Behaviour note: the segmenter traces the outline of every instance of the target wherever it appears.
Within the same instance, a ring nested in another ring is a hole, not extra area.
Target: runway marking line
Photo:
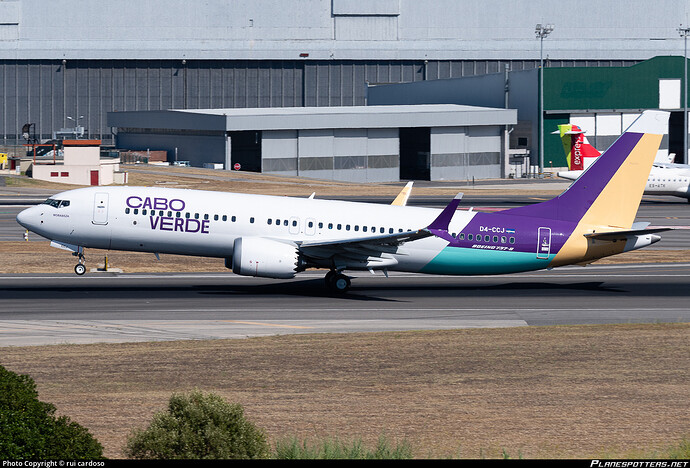
[[[301,326],[288,325],[254,322],[250,322],[230,320],[225,320],[221,322],[234,323],[248,325],[252,325],[283,328],[300,329],[312,329],[315,327]]]

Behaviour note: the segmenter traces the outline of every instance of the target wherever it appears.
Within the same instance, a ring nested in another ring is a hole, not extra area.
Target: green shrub
[[[55,417],[56,408],[51,404],[39,401],[35,383],[29,376],[13,373],[0,366],[0,459],[87,459],[102,458],[103,446],[85,429],[65,416]]]
[[[239,459],[266,458],[269,453],[269,447],[264,432],[245,419],[242,405],[226,403],[220,396],[195,391],[188,394],[175,394],[170,398],[167,411],[158,413],[154,417],[148,428],[144,430],[134,430],[128,439],[125,449],[126,456],[139,459]]]

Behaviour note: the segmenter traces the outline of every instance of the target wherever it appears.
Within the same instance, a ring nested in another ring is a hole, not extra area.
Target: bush
[[[35,383],[29,376],[13,373],[0,366],[0,459],[89,459],[102,458],[103,447],[86,429],[64,416],[56,418],[54,414],[56,410],[54,405],[39,401]]]
[[[170,398],[167,411],[158,413],[154,417],[148,428],[144,430],[134,430],[128,439],[124,452],[128,457],[140,459],[247,459],[268,457],[269,447],[264,432],[245,419],[242,405],[226,403],[220,396],[195,391],[189,394],[175,394]]]

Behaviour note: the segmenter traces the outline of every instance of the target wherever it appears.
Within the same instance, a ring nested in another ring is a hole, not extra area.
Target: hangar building
[[[676,162],[687,163],[687,156],[683,148],[683,82],[684,70],[682,57],[663,56],[654,58],[628,67],[602,67],[594,69],[585,67],[557,68],[544,68],[544,169],[566,167],[566,159],[559,136],[552,133],[563,123],[574,123],[584,130],[590,143],[600,151],[607,149],[644,109],[663,109],[671,112],[668,132],[662,140],[661,148],[663,153],[676,153]],[[538,70],[525,70],[463,78],[403,84],[373,86],[369,88],[368,100],[371,105],[456,103],[465,105],[500,106],[504,104],[518,110],[518,123],[510,132],[510,147],[528,149],[532,155],[538,155],[539,145]]]
[[[116,2],[58,0],[50,2],[52,14],[47,14],[43,0],[4,0],[0,2],[0,144],[23,144],[22,125],[34,122],[38,140],[47,140],[59,129],[83,125],[86,139],[100,139],[106,144],[114,141],[106,120],[107,112],[178,109],[358,106],[366,105],[366,84],[397,83],[452,78],[502,72],[507,64],[510,70],[534,69],[539,65],[540,47],[534,33],[536,23],[553,23],[556,28],[543,42],[547,67],[625,67],[656,56],[683,54],[683,43],[676,30],[679,24],[690,25],[690,3],[685,0],[658,0],[652,9],[645,0],[584,0],[572,7],[554,8],[552,0],[522,2],[453,0],[420,1],[416,0],[258,0],[250,2],[163,0],[120,0]]]
[[[410,106],[371,106],[188,110],[117,112],[108,113],[108,123],[115,129],[118,147],[145,150],[152,147],[168,150],[169,160],[184,160],[195,166],[217,164],[225,168],[231,168],[238,164],[244,170],[286,175],[359,182],[385,182],[403,179],[440,180],[449,179],[496,178],[504,176],[507,169],[504,158],[507,126],[517,124],[516,110],[452,105],[414,105]]]
[[[645,0],[581,1],[575,6],[555,8],[550,0],[523,2],[452,0],[419,1],[415,0],[260,0],[252,1],[120,0],[116,2],[52,1],[48,15],[44,0],[0,0],[0,147],[24,144],[22,128],[30,123],[38,141],[46,141],[62,130],[84,128],[83,138],[100,140],[107,145],[116,142],[107,119],[108,112],[246,108],[367,106],[367,84],[404,83],[502,73],[506,66],[514,72],[538,67],[541,47],[534,33],[536,23],[553,23],[556,29],[542,42],[547,68],[587,67],[593,69],[630,66],[656,56],[682,55],[684,44],[677,31],[679,24],[690,25],[690,3],[685,0],[658,0],[652,9]]]

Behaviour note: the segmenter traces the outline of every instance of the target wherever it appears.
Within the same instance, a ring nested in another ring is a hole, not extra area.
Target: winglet
[[[410,195],[413,183],[413,181],[409,181],[406,185],[397,196],[391,205],[405,206]]]
[[[457,194],[453,200],[449,203],[439,215],[427,228],[427,230],[434,230],[447,231],[450,222],[462,198],[463,194],[462,192]]]

